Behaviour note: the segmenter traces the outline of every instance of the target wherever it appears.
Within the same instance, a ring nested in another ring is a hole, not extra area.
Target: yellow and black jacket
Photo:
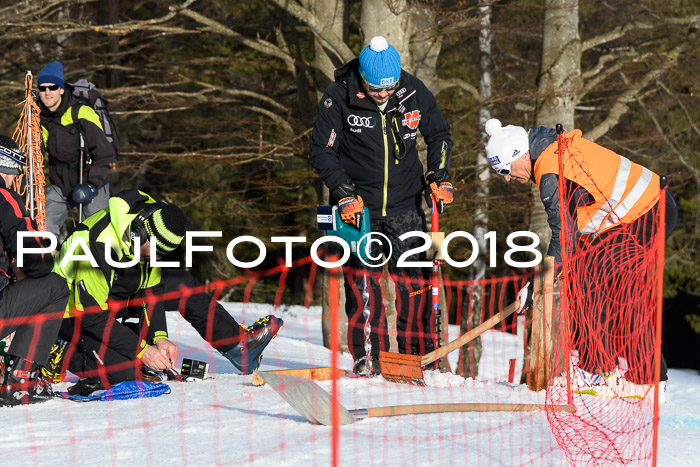
[[[41,111],[40,118],[44,151],[48,154],[49,170],[49,177],[51,184],[59,186],[64,196],[69,197],[73,189],[79,182],[80,142],[80,131],[84,133],[86,149],[89,155],[86,159],[92,162],[84,168],[83,181],[92,185],[97,188],[101,188],[107,183],[111,166],[115,159],[114,149],[105,136],[99,117],[91,107],[79,104],[77,99],[67,88],[62,97],[61,103],[55,112],[51,112],[39,101]]]
[[[144,341],[134,331],[115,318],[125,318],[126,307],[116,308],[114,301],[127,299],[159,284],[161,279],[161,269],[150,265],[147,259],[134,262],[134,249],[140,246],[133,243],[131,226],[133,221],[142,210],[155,202],[149,195],[137,190],[125,190],[110,198],[108,207],[92,215],[77,227],[73,233],[65,240],[55,258],[54,271],[66,279],[71,294],[65,314],[66,318],[81,316],[82,331],[99,340],[109,339],[109,347],[130,358],[140,357],[148,344],[167,336],[164,308],[160,306],[149,306],[140,308],[148,328]],[[112,263],[136,263],[125,268],[117,267],[108,263],[105,254],[108,250]],[[113,326],[108,337],[105,333],[108,325]],[[87,255],[88,251],[94,261],[92,265]],[[76,259],[80,255],[85,255],[85,259]],[[89,313],[79,313],[87,308]]]

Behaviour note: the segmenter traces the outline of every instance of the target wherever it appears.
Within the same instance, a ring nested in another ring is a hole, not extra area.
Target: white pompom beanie
[[[503,127],[501,123],[498,119],[489,119],[485,124],[485,131],[490,137],[485,148],[488,161],[494,170],[499,171],[504,167],[509,165],[514,161],[529,151],[529,140],[527,131],[523,128],[518,126],[510,125]]]

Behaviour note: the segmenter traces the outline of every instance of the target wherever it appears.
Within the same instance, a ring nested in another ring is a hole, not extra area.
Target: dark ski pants
[[[58,240],[60,234],[60,230],[75,204],[70,197],[66,197],[62,192],[61,188],[56,185],[51,185],[46,188],[46,227],[48,231],[53,233]],[[95,213],[107,207],[110,195],[109,188],[109,184],[98,189],[98,193],[96,197],[88,203],[84,204],[82,212],[83,218],[78,220],[78,223]],[[69,233],[73,228],[72,226],[68,229]]]
[[[4,337],[16,332],[7,353],[36,363],[42,366],[46,365],[50,350],[55,341],[69,297],[69,292],[65,279],[52,272],[41,278],[27,278],[8,285],[2,292],[2,297],[0,301],[0,318],[4,319],[19,318],[33,318],[23,325],[3,322],[0,328],[0,337]]]
[[[423,245],[423,239],[412,237],[403,241],[398,238],[406,232],[427,230],[423,212],[416,209],[395,216],[375,217],[370,219],[372,232],[385,234],[389,241],[382,240],[382,244],[376,243],[372,245],[372,257],[389,257],[391,243],[391,255],[387,263],[389,273],[393,275],[396,286],[397,340],[399,352],[417,355],[423,355],[434,349],[434,331],[430,290],[425,290],[429,286],[430,268],[398,268],[397,263],[400,256],[409,250]],[[344,268],[346,305],[345,310],[348,317],[348,345],[355,361],[366,355],[365,348],[364,328],[366,320],[363,310],[368,308],[371,330],[370,338],[371,346],[371,355],[376,362],[380,350],[389,350],[389,338],[387,328],[386,316],[383,312],[381,282],[382,267],[367,267],[355,255],[351,255],[348,265]],[[408,256],[409,261],[426,261],[425,253]]]
[[[617,307],[641,301],[646,302],[649,297],[643,291],[643,287],[656,283],[655,270],[649,270],[651,277],[640,278],[635,284],[622,286],[623,275],[629,272],[640,274],[645,270],[641,263],[644,253],[653,247],[657,239],[658,225],[658,206],[655,206],[627,226],[613,228],[600,234],[588,247],[584,255],[591,255],[591,264],[596,266],[595,277],[584,278],[578,286],[586,292],[586,303],[583,309],[596,315],[586,320],[589,327],[574,326],[572,330],[572,348],[578,348],[580,355],[580,367],[589,372],[613,370],[618,363],[617,357],[624,357],[630,366],[626,379],[638,384],[651,384],[654,380],[654,367],[653,357],[645,361],[642,356],[651,354],[655,350],[651,345],[655,340],[655,323],[650,318],[657,310],[639,309],[622,317]],[[677,224],[678,208],[672,193],[668,189],[666,198],[665,221],[665,238],[669,237]],[[660,354],[660,382],[668,379],[665,358]]]
[[[188,297],[181,292],[177,298],[159,302],[157,306],[165,307],[165,310],[177,310],[210,345],[221,352],[225,352],[233,348],[238,343],[242,328],[219,303],[205,292],[201,292]],[[108,347],[101,362],[98,358],[101,353],[102,341],[90,335],[81,334],[77,347],[70,361],[69,370],[82,377],[96,376],[105,372],[110,385],[129,380],[140,379],[141,375],[140,363]],[[181,291],[201,286],[200,282],[190,273],[184,270],[164,268],[162,272],[161,283],[152,289],[155,296],[175,291]],[[65,321],[61,329],[61,336],[70,342],[74,333],[75,321],[71,319]],[[136,312],[140,320],[130,325],[137,334],[141,333],[144,323],[140,307]],[[111,297],[120,300],[127,297]],[[109,368],[108,372],[103,368]]]

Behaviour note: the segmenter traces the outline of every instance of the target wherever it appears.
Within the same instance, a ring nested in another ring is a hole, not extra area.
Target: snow
[[[177,313],[168,313],[170,334],[180,347],[180,356],[210,362],[210,380],[170,384],[172,393],[153,399],[79,403],[59,399],[39,405],[0,409],[4,439],[0,451],[3,465],[51,464],[122,465],[222,464],[226,465],[327,466],[331,458],[331,428],[310,424],[268,386],[252,387],[252,376],[239,376],[230,363],[207,345]],[[543,411],[529,412],[456,413],[370,418],[340,428],[339,465],[566,465],[566,458],[553,437]],[[484,356],[481,363],[482,374],[477,381],[426,370],[426,388],[390,383],[381,378],[363,379],[344,377],[337,383],[341,404],[348,409],[439,402],[487,402],[544,403],[544,392],[532,393],[525,386],[507,382],[508,359],[518,357],[515,336],[493,330],[484,335]],[[660,407],[658,466],[696,466],[700,457],[700,377],[695,371],[670,369],[667,404]],[[320,308],[284,307],[273,312],[285,320],[285,325],[264,353],[261,370],[330,366],[330,353],[322,344]],[[246,324],[274,311],[270,305],[225,304],[238,321]],[[350,370],[352,361],[347,354],[339,356],[339,367]],[[317,383],[330,393],[331,382]],[[458,329],[450,327],[451,339],[457,335]],[[449,355],[453,367],[458,354]]]

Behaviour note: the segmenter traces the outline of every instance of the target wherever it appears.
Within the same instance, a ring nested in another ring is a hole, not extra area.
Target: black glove
[[[80,204],[85,204],[90,202],[97,196],[98,192],[96,188],[91,185],[87,183],[83,183],[76,186],[72,192],[72,198],[75,203]]]
[[[439,169],[434,171],[430,171],[425,174],[426,189],[424,194],[427,203],[429,207],[432,207],[432,198],[434,198],[437,206],[438,211],[441,215],[445,205],[452,203],[454,199],[454,189],[452,185],[449,181],[449,175],[446,169]]]
[[[342,221],[352,225],[359,229],[361,228],[362,216],[364,205],[362,198],[357,193],[356,187],[350,183],[352,182],[347,181],[334,189],[332,195],[338,202],[338,209],[339,209]]]

